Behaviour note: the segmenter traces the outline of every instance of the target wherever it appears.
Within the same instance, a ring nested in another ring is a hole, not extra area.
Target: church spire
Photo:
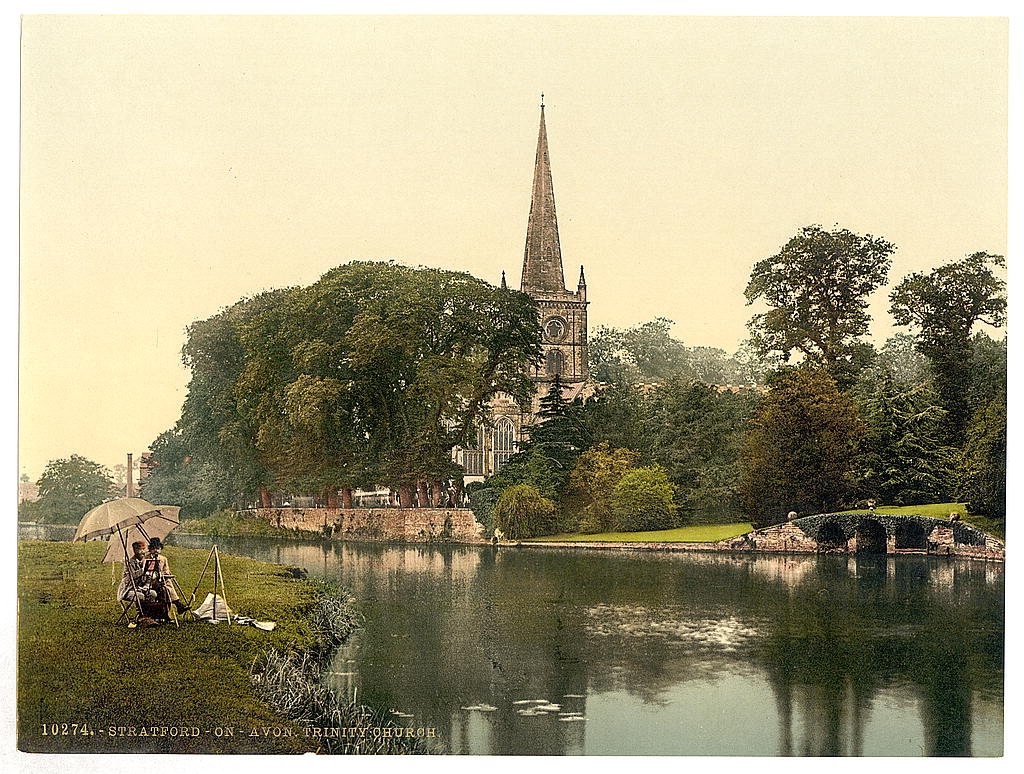
[[[565,292],[557,222],[545,124],[544,104],[542,95],[540,123],[535,164],[533,188],[524,255],[521,290],[525,292]]]

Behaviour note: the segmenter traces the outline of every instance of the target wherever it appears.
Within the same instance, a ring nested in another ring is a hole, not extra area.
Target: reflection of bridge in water
[[[759,530],[722,542],[718,547],[741,551],[803,552],[875,554],[919,554],[960,556],[982,559],[1003,560],[1004,544],[996,538],[966,523],[924,516],[860,512],[807,516]]]

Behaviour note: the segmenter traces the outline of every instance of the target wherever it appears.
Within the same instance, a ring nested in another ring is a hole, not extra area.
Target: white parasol
[[[83,541],[108,536],[113,536],[103,562],[123,561],[130,551],[130,546],[134,541],[158,537],[162,540],[178,525],[180,506],[156,506],[140,498],[122,498],[99,505],[88,512],[79,524],[74,540]]]

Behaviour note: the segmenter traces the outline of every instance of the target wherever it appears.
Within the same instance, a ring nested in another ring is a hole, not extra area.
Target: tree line
[[[790,509],[805,513],[835,510],[870,500],[893,505],[964,500],[998,527],[1005,520],[1006,346],[977,329],[1005,323],[1004,258],[982,252],[903,278],[889,293],[892,318],[907,329],[876,348],[867,339],[869,298],[887,283],[894,245],[881,238],[809,225],[771,256],[755,263],[744,295],[759,308],[749,321],[750,337],[732,356],[717,348],[687,346],[670,335],[671,321],[661,318],[627,329],[599,328],[590,341],[591,371],[602,385],[587,397],[567,402],[558,383],[542,395],[540,413],[520,451],[495,475],[467,489],[479,520],[510,535],[652,529],[749,517],[759,524],[781,520]],[[471,445],[478,425],[488,425],[488,401],[503,392],[527,411],[535,386],[526,375],[542,354],[536,304],[525,294],[492,286],[467,274],[377,262],[353,262],[334,268],[310,286],[261,292],[188,327],[182,356],[192,375],[179,421],[150,444],[157,466],[142,492],[150,500],[183,505],[191,518],[257,501],[268,506],[270,490],[320,495],[325,505],[350,505],[351,490],[385,485],[397,491],[402,503],[427,502],[445,480],[461,481],[462,470],[452,462],[452,448]],[[63,497],[86,475],[93,506],[110,495],[109,475],[85,459],[53,461],[40,481],[40,503],[31,505],[34,521],[75,521],[85,500]]]
[[[1006,343],[977,330],[980,323],[995,327],[1005,324],[1005,283],[996,272],[1005,266],[1003,257],[982,252],[903,278],[889,293],[890,314],[909,331],[891,337],[878,349],[867,340],[869,297],[887,283],[895,246],[882,238],[808,225],[774,255],[755,263],[745,293],[748,304],[761,305],[748,324],[751,336],[734,356],[712,348],[688,347],[670,336],[671,321],[662,318],[624,330],[600,328],[591,343],[593,373],[608,383],[591,398],[565,405],[552,390],[525,449],[485,483],[471,486],[474,507],[484,521],[519,537],[554,532],[591,532],[662,528],[746,517],[761,526],[783,520],[788,512],[816,513],[867,504],[905,505],[967,501],[974,517],[999,533],[1005,521]],[[647,502],[644,519],[630,512],[629,503]],[[722,384],[754,384],[753,389],[722,389]]]

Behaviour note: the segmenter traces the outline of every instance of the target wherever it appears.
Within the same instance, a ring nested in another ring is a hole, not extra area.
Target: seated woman
[[[164,609],[162,619],[167,620],[170,603],[174,605],[179,614],[188,611],[188,607],[180,600],[175,588],[167,559],[161,553],[163,546],[162,541],[158,538],[152,538],[149,542],[149,555],[144,564],[144,574],[151,587],[157,592],[157,601],[163,605]]]

